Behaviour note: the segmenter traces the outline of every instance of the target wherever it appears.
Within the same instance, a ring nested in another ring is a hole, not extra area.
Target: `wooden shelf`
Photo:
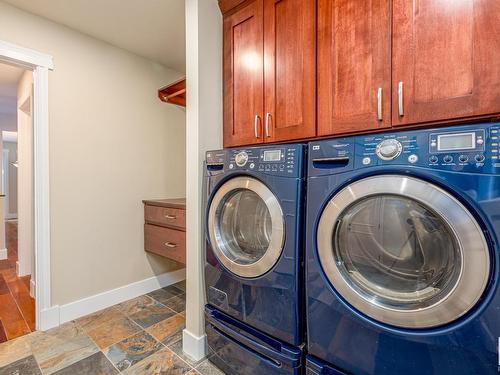
[[[160,100],[164,102],[181,106],[186,107],[186,80],[187,79],[183,78],[159,89],[158,92],[158,96]]]

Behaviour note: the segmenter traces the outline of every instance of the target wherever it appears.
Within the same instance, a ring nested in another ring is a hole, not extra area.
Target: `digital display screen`
[[[264,161],[267,162],[277,162],[281,160],[281,150],[272,150],[270,151],[264,151]]]
[[[438,151],[446,151],[466,149],[475,149],[475,133],[464,133],[462,134],[454,134],[438,135]]]

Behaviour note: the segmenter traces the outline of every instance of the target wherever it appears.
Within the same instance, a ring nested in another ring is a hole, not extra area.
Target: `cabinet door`
[[[265,96],[264,134],[266,142],[285,141],[316,136],[316,75],[316,0],[264,0]]]
[[[224,143],[224,147],[253,144],[263,142],[262,124],[263,106],[263,5],[262,0],[257,0],[224,19]]]
[[[318,132],[320,136],[379,129],[391,126],[391,9],[390,0],[318,0]]]
[[[500,0],[394,0],[393,30],[394,34],[393,77],[393,125],[403,125],[489,115],[500,112],[500,26]]]

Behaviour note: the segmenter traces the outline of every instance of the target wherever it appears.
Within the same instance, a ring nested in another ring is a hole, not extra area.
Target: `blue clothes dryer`
[[[313,142],[309,145],[306,240],[306,294],[308,353],[318,363],[312,368],[330,368],[354,374],[413,375],[437,374],[444,375],[497,374],[499,369],[500,305],[499,275],[500,197],[499,124],[493,123],[446,128],[393,132]]]
[[[277,371],[265,373],[288,374],[292,368],[299,371],[294,359],[284,364],[279,358],[284,358],[277,345],[299,348],[299,360],[304,337],[303,264],[302,233],[303,196],[305,183],[304,166],[305,145],[296,144],[221,150],[208,152],[206,156],[206,184],[207,188],[206,221],[206,249],[205,280],[207,300],[207,330],[209,343],[221,360],[229,361],[230,356],[221,348],[228,347],[219,343],[226,340],[242,347],[228,352],[235,357],[229,366],[239,361],[247,362],[261,358],[264,363],[274,364]],[[258,346],[240,341],[244,336],[246,340],[260,342]],[[256,348],[267,348],[261,352]],[[238,373],[246,373],[240,369]]]

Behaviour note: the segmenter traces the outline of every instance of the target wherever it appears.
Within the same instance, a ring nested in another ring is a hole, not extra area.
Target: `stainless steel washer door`
[[[257,277],[264,274],[272,268],[281,255],[285,237],[284,217],[279,203],[275,195],[261,182],[254,178],[248,177],[236,177],[223,184],[217,191],[210,205],[208,217],[208,231],[211,244],[214,251],[219,260],[228,270],[241,277]]]
[[[486,288],[490,270],[490,258],[487,244],[479,224],[465,207],[446,191],[432,184],[415,178],[393,175],[386,175],[367,178],[353,183],[342,190],[331,199],[321,215],[317,235],[318,251],[321,264],[332,285],[345,300],[361,312],[378,321],[405,328],[426,328],[446,324],[467,313],[477,302]]]

